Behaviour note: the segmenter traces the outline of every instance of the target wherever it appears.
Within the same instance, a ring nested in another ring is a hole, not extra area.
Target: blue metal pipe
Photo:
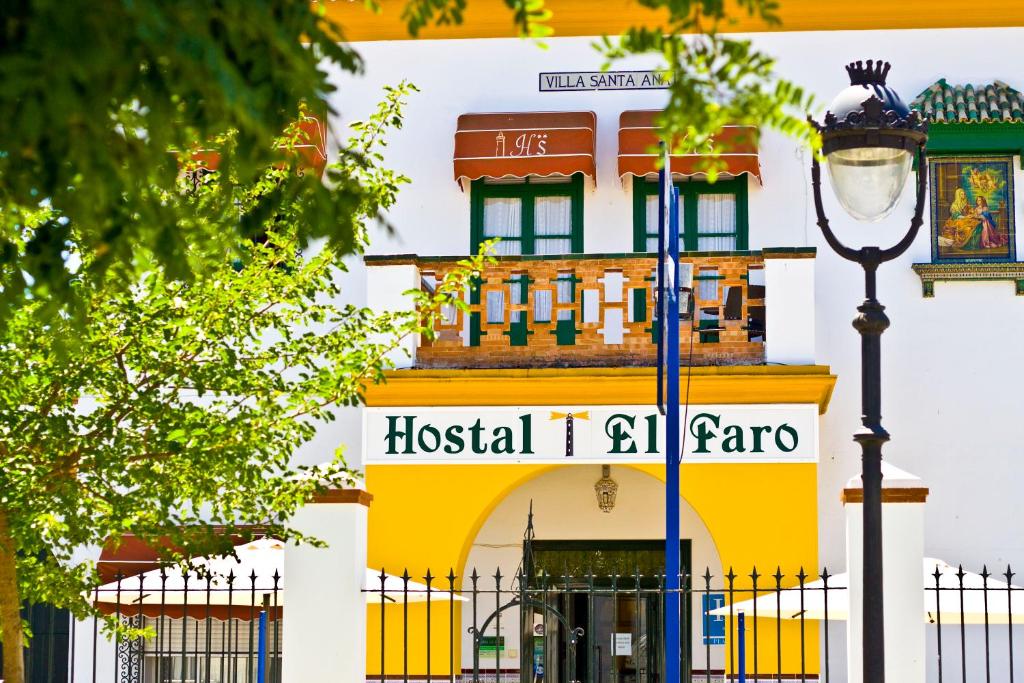
[[[259,614],[258,626],[257,683],[267,683],[267,673],[266,669],[267,655],[267,634],[268,616],[266,610],[261,610]]]
[[[668,252],[664,270],[665,279],[660,283],[662,314],[661,324],[664,337],[666,423],[665,560],[666,564],[665,629],[665,682],[678,683],[683,680],[681,667],[680,590],[680,483],[679,479],[680,439],[679,363],[680,353],[679,324],[679,262],[678,189],[672,185],[669,155],[666,151],[659,181],[659,230],[663,238],[659,249]]]
[[[737,633],[738,655],[738,683],[746,683],[745,652],[745,613],[739,612],[737,618]]]

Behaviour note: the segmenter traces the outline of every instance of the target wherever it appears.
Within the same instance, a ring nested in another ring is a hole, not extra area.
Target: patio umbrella
[[[276,605],[284,605],[284,544],[277,539],[263,538],[234,547],[237,557],[202,557],[191,561],[198,569],[182,572],[175,567],[169,568],[162,574],[159,568],[101,586],[94,597],[97,603],[129,605],[184,605],[216,605],[243,606],[262,603],[264,594],[274,594],[276,585]],[[401,577],[386,574],[382,593],[381,588],[381,573],[367,569],[364,579],[367,602],[380,604],[382,597],[388,602],[402,603],[405,599],[405,585]],[[427,602],[427,588],[425,584],[408,580],[408,602]],[[431,585],[430,601],[467,601],[464,597]],[[228,576],[233,572],[234,582],[229,585]],[[207,574],[211,577],[207,591]]]
[[[922,589],[924,593],[924,607],[923,618],[927,623],[959,624],[963,612],[963,624],[985,624],[986,612],[989,624],[1024,623],[1024,588],[988,576],[987,583],[980,574],[963,571],[961,587],[960,570],[939,559],[925,557],[922,564]],[[755,612],[758,618],[800,619],[821,620],[826,618],[824,581],[818,580],[804,584],[801,610],[801,592],[798,587],[785,588],[778,594],[769,588],[759,597],[732,603],[731,608],[733,616],[741,611],[752,617]],[[843,573],[828,577],[827,619],[832,620],[849,620],[848,573]],[[713,616],[730,616],[729,605],[708,612]],[[936,591],[936,570],[940,576]]]

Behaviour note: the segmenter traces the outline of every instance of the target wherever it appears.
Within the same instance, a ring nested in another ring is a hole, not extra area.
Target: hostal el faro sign
[[[515,408],[454,407],[450,408],[412,407],[367,408],[364,412],[364,451],[366,464],[425,462],[476,463],[636,462],[663,463],[664,417],[652,406],[540,406]],[[686,433],[684,462],[817,462],[817,404],[797,405],[712,405],[690,406],[682,428]]]

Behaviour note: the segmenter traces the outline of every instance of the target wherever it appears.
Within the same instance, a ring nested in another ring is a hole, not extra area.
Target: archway
[[[476,570],[481,591],[477,608],[479,621],[513,596],[514,582],[523,556],[523,536],[531,503],[533,508],[535,537],[539,543],[571,542],[584,549],[588,542],[621,542],[664,541],[664,483],[654,476],[631,466],[612,466],[610,473],[618,485],[614,510],[605,513],[598,508],[594,485],[601,476],[600,465],[573,465],[547,471],[520,484],[497,503],[480,527],[470,546],[462,576],[469,576]],[[722,575],[721,559],[714,539],[696,510],[684,499],[681,503],[680,521],[683,538],[688,541],[695,587],[702,588],[705,569],[719,579]],[[522,644],[516,618],[512,625],[483,635],[491,637],[485,669],[517,670],[520,666]],[[703,638],[701,599],[696,598],[691,605],[693,669],[703,671],[709,664]],[[473,624],[473,610],[463,609],[462,667],[471,668],[473,649],[468,630]],[[711,649],[710,668],[720,671],[724,665],[724,646],[716,644]],[[497,570],[501,573],[500,595],[495,593]]]

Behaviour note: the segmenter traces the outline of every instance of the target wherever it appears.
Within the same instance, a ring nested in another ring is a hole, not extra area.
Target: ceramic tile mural
[[[930,163],[932,250],[934,262],[961,262],[1010,261],[1014,259],[1013,166],[1012,157],[985,156],[974,157],[958,156],[933,158]]]

